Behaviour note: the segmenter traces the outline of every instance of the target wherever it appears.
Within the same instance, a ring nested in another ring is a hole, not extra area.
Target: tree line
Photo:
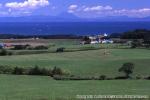
[[[142,29],[136,29],[138,30],[129,31],[121,33],[120,34],[114,33],[109,36],[112,38],[119,38],[123,40],[126,39],[124,40],[128,40],[132,41],[131,44],[131,48],[142,47],[150,48],[150,30]]]

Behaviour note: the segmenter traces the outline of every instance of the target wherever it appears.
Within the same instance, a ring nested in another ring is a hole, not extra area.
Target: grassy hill
[[[24,55],[0,56],[0,65],[9,65],[13,67],[17,66],[22,67],[28,67],[37,65],[40,67],[44,67],[53,68],[55,65],[63,69],[69,70],[72,74],[77,75],[88,76],[92,76],[105,75],[108,77],[113,77],[122,74],[118,72],[118,68],[120,68],[124,62],[132,62],[135,64],[135,68],[133,76],[139,75],[146,76],[150,75],[150,51],[147,49],[107,49],[108,54],[104,55],[105,49],[98,49],[100,50],[80,51],[73,52],[53,53],[38,54]],[[61,100],[74,99],[78,94],[82,94],[86,95],[91,94],[98,94],[96,95],[109,94],[119,95],[131,94],[150,95],[150,89],[147,87],[150,87],[150,81],[146,80],[117,80],[95,81],[58,81],[54,80],[49,77],[31,76],[22,76],[4,75],[0,75],[0,99],[3,100]]]

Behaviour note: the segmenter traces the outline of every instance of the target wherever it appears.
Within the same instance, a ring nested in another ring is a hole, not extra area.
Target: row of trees
[[[56,75],[68,75],[71,73],[68,71],[60,69],[62,68],[55,67],[51,69],[45,68],[41,68],[37,66],[29,68],[15,67],[14,68],[9,66],[0,66],[0,74],[8,74],[23,75],[32,75],[47,76],[51,76],[52,77]]]
[[[132,31],[124,32],[121,36],[122,39],[139,39],[150,40],[150,30],[140,29],[139,29]]]
[[[48,49],[48,46],[41,45],[33,47],[33,46],[26,44],[28,45],[15,45],[13,49],[12,47],[12,50],[43,50]]]
[[[124,32],[125,33],[114,33],[110,34],[110,38],[115,38],[128,39],[141,39],[150,40],[150,33],[149,35],[150,31],[150,30],[142,29],[136,29],[136,30]]]
[[[133,40],[131,43],[131,48],[135,48],[139,47],[150,48],[150,40],[143,40],[145,41],[141,40]]]
[[[140,47],[144,47],[149,48],[150,46],[150,30],[140,29],[137,30],[125,32],[119,37],[122,39],[131,39],[132,40],[131,47],[133,48]]]
[[[7,74],[22,75],[33,75],[46,76],[50,76],[57,80],[106,80],[121,79],[127,79],[132,78],[131,75],[134,71],[134,69],[135,65],[133,63],[129,62],[128,63],[124,63],[118,70],[120,72],[124,73],[124,76],[120,76],[113,78],[107,78],[106,75],[102,75],[98,77],[87,77],[77,76],[71,75],[70,71],[64,70],[60,69],[62,68],[55,67],[51,69],[45,68],[41,68],[37,66],[31,68],[27,68],[17,67],[13,68],[8,66],[0,66],[0,74]],[[140,79],[140,77],[137,77],[137,79]],[[150,77],[145,78],[148,79],[150,79]]]

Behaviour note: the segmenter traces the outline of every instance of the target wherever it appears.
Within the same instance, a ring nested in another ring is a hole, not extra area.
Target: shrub
[[[35,47],[30,46],[26,49],[31,50],[44,50],[48,49],[48,46],[40,45],[39,46],[35,46]]]
[[[36,66],[32,68],[24,68],[16,67],[12,68],[14,67],[4,66],[0,66],[0,74],[8,74],[23,75],[35,75],[48,76],[52,76],[53,77],[55,75],[60,75],[61,77],[61,75],[65,76],[69,76],[70,75],[70,71],[66,70],[63,70],[59,68],[55,67],[51,70],[52,69],[40,68],[37,66]]]
[[[0,74],[12,74],[13,72],[13,68],[9,66],[0,66]]]
[[[21,75],[25,74],[25,69],[23,68],[15,67],[13,73],[11,73],[17,75]]]
[[[14,45],[13,51],[14,50],[24,50],[31,45],[26,44],[28,45]]]
[[[7,56],[8,55],[10,56],[14,54],[12,52],[8,52]]]
[[[37,54],[48,53],[48,51],[44,50],[25,50],[21,51],[18,51],[14,53],[17,55],[24,55],[33,54]]]
[[[53,79],[58,80],[94,80],[93,77],[86,77],[74,76],[75,77],[67,76],[55,75],[54,74]]]
[[[65,47],[64,49],[64,47],[60,48],[57,48],[56,52],[64,52]]]
[[[128,77],[124,76],[117,76],[119,77],[115,77],[115,79],[128,79]]]
[[[0,56],[4,56],[11,55],[14,53],[8,51],[5,49],[1,49],[0,54]]]
[[[105,76],[105,78],[101,79],[96,77],[88,77],[74,76],[63,76],[59,75],[55,75],[54,74],[53,79],[58,80],[105,80],[106,79],[106,76],[104,75],[102,76]]]
[[[58,68],[55,66],[52,70],[52,74],[51,72],[52,76],[51,74],[52,78],[54,75],[63,75],[63,73],[62,69]]]
[[[52,72],[50,69],[42,68],[41,71],[41,75],[48,76],[50,76]]]
[[[139,75],[138,75],[134,78],[138,79],[142,79],[143,78]]]
[[[62,76],[70,76],[71,72],[68,70],[62,70],[62,69],[55,66],[51,71],[50,76],[53,77],[57,75]]]
[[[47,48],[49,47],[42,45],[38,46],[37,46],[33,49],[38,50],[49,49]]]
[[[102,75],[98,78],[101,80],[106,80],[106,75]]]
[[[109,78],[111,77],[107,78],[105,79],[107,80],[114,80],[114,78]]]
[[[38,66],[34,66],[36,67],[30,69],[29,71],[29,75],[42,75],[40,68]]]
[[[7,50],[5,49],[1,49],[0,54],[2,56],[4,56],[8,54]]]
[[[37,66],[33,67],[35,68],[30,68],[28,74],[29,75],[38,75],[47,76],[51,76],[52,75],[52,71],[49,69],[44,68],[40,68]]]
[[[68,70],[63,70],[63,75],[66,75],[67,76],[71,74],[72,73]]]
[[[150,80],[150,76],[149,76],[145,79]]]

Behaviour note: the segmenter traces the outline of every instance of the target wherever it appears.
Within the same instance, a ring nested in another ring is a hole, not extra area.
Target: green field
[[[75,99],[76,97],[76,95],[150,95],[150,85],[150,81],[142,80],[136,80],[138,81],[132,80],[128,80],[108,81],[57,81],[53,80],[49,77],[29,76],[15,76],[1,75],[0,78],[0,100],[68,100]]]
[[[104,74],[110,76],[115,76],[119,74],[118,72],[118,68],[122,66],[123,63],[127,62],[131,62],[135,63],[135,71],[134,75],[140,74],[145,76],[150,74],[149,69],[150,71],[150,66],[149,68],[150,62],[150,51],[145,49],[109,49],[106,51],[110,53],[108,55],[104,55],[104,49],[99,49],[101,50],[80,51],[74,52],[54,53],[38,54],[26,55],[22,55],[4,56],[0,57],[0,64],[2,65],[6,65],[24,67],[32,67],[36,65],[40,66],[41,67],[48,67],[52,68],[55,66],[60,67],[63,69],[70,70],[72,74],[77,75],[100,75]]]
[[[0,59],[0,65],[8,65],[13,67],[17,66],[22,67],[32,67],[36,65],[43,67],[52,68],[55,66],[59,67],[63,69],[68,70],[74,75],[89,76],[96,76],[105,75],[108,77],[113,77],[123,75],[117,71],[123,65],[121,64],[128,62],[132,62],[135,64],[135,68],[133,76],[139,75],[144,77],[150,75],[150,50],[146,49],[106,49],[108,53],[106,56],[104,53],[105,49],[97,49],[99,50],[78,51],[74,52],[52,53],[37,54],[23,55],[1,56]],[[112,95],[138,94],[143,95],[150,95],[150,81],[146,80],[118,80],[96,81],[58,81],[54,80],[49,77],[31,76],[22,76],[4,75],[0,75],[0,100],[59,100],[74,99],[78,95],[84,94],[86,95],[90,94],[105,95],[105,94]]]

